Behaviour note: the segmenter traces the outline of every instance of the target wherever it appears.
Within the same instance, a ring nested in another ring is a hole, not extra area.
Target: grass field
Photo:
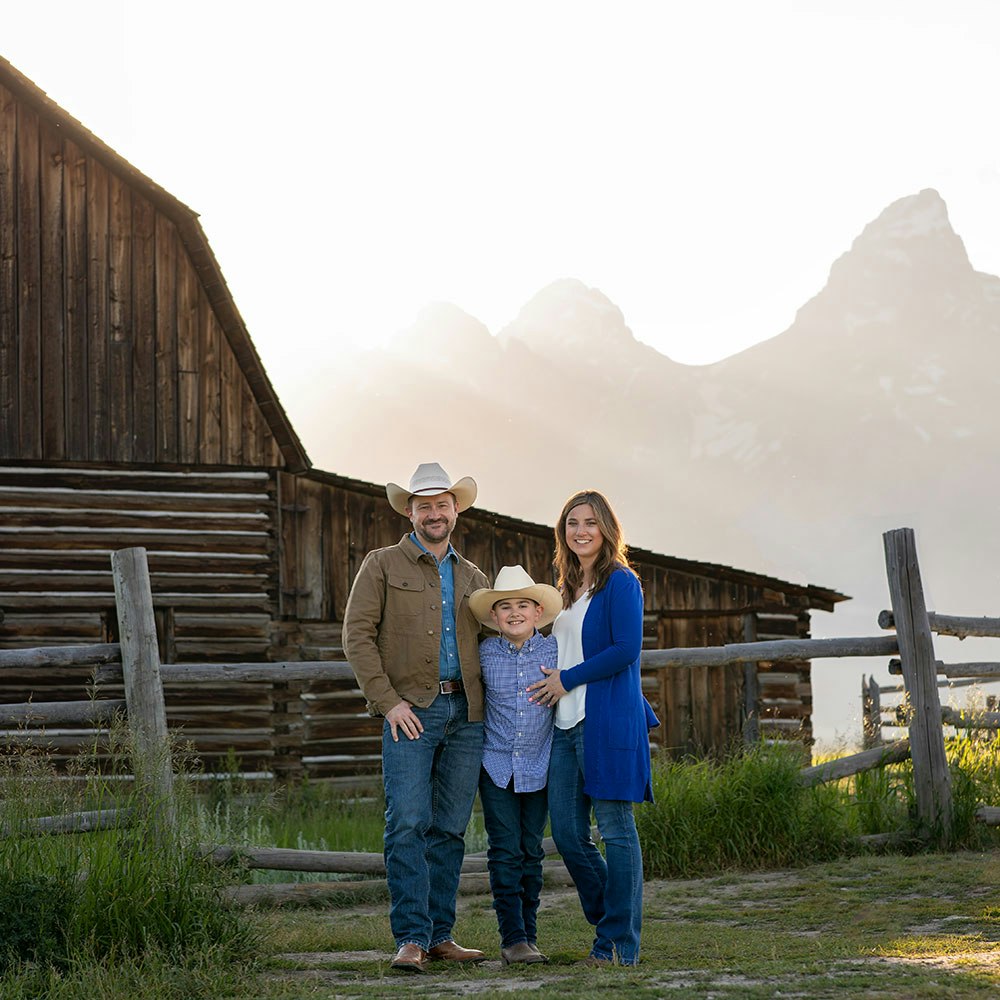
[[[237,912],[224,906],[215,891],[219,876],[198,863],[195,844],[222,843],[341,850],[380,850],[382,829],[380,797],[346,798],[325,787],[306,785],[260,797],[235,780],[198,799],[181,794],[183,836],[169,851],[154,847],[153,831],[117,831],[83,837],[0,837],[0,996],[5,1000],[215,1000],[424,995],[439,997],[485,994],[591,997],[624,988],[637,997],[980,997],[1000,995],[1000,832],[970,823],[974,804],[1000,805],[1000,740],[950,743],[958,853],[872,856],[858,846],[857,834],[905,829],[912,811],[912,772],[907,764],[818,789],[803,789],[796,779],[801,757],[762,750],[720,762],[657,763],[657,804],[638,810],[647,871],[642,965],[636,969],[588,969],[577,964],[589,951],[590,934],[572,890],[545,890],[539,940],[553,962],[526,970],[501,970],[494,917],[487,897],[463,897],[456,935],[463,944],[483,948],[492,959],[476,969],[440,969],[428,977],[400,977],[387,969],[392,945],[384,899],[336,909]],[[66,783],[48,779],[44,761],[27,758],[0,760],[0,827],[13,830],[25,817],[102,804],[111,793],[96,780],[68,798]],[[225,878],[287,880],[290,873],[230,873]],[[468,835],[469,849],[484,847],[481,819],[475,818]]]
[[[502,970],[500,966],[494,918],[486,898],[462,898],[456,935],[464,945],[484,948],[492,959],[473,969],[443,968],[425,977],[403,977],[387,969],[391,942],[383,903],[348,912],[301,911],[264,916],[268,954],[262,958],[261,979],[267,991],[252,995],[270,998],[449,996],[501,994],[505,997],[606,997],[609,990],[628,990],[630,997],[715,998],[719,1000],[770,1000],[774,997],[985,998],[1000,994],[1000,852],[871,857],[765,873],[734,873],[696,880],[652,881],[646,883],[642,963],[636,968],[591,969],[578,964],[588,951],[591,936],[572,891],[546,892],[539,919],[540,945],[553,959],[549,966]]]

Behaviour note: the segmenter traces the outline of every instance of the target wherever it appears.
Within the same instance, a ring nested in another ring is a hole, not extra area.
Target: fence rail
[[[908,699],[908,738],[802,770],[800,779],[805,786],[840,779],[911,758],[922,838],[945,847],[950,836],[952,799],[941,724],[1000,727],[1000,712],[958,713],[940,706],[937,672],[999,667],[995,664],[944,665],[935,659],[931,634],[1000,635],[1000,619],[969,619],[927,613],[912,530],[898,529],[884,534],[886,565],[893,611],[880,614],[880,625],[897,628],[896,635],[837,639],[769,639],[713,647],[647,650],[641,656],[645,667],[715,667],[764,662],[776,663],[824,658],[898,654],[897,663]],[[172,770],[163,687],[164,682],[195,693],[199,684],[267,684],[292,705],[304,684],[348,684],[350,698],[357,694],[349,664],[342,661],[160,665],[146,551],[137,547],[112,554],[120,643],[0,652],[0,670],[93,666],[96,683],[124,687],[124,699],[93,700],[75,704],[25,702],[0,708],[0,723],[73,722],[102,725],[125,709],[132,736],[134,774],[155,831],[165,834],[175,826]],[[384,873],[382,857],[325,852],[219,847],[207,849],[206,855],[218,863],[238,861],[248,867],[372,875]],[[232,889],[233,900],[282,902],[375,889],[380,884],[369,879],[362,882],[243,886]],[[120,811],[105,810],[32,821],[36,831],[85,832],[132,819]],[[364,730],[350,734],[330,733],[328,748],[373,764],[379,759]],[[469,857],[462,875],[464,892],[486,886],[483,858]],[[237,747],[260,732],[238,720],[227,734],[225,748]],[[865,688],[866,718],[873,709],[880,724],[879,686],[873,681]],[[546,862],[546,879],[564,884],[569,876],[560,862]],[[976,815],[984,823],[1000,826],[1000,809],[981,807]],[[287,747],[296,743],[294,712],[285,711]],[[313,697],[341,697],[345,691],[315,691]],[[186,710],[197,720],[197,703]],[[897,835],[878,835],[887,842]]]

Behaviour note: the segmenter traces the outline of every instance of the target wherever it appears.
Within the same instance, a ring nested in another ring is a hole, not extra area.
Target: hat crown
[[[535,582],[525,570],[519,565],[505,566],[498,572],[493,589],[496,592],[521,590],[535,586]]]
[[[453,484],[450,478],[439,463],[422,463],[417,468],[410,480],[409,486],[411,494],[428,494],[444,492],[448,491]]]

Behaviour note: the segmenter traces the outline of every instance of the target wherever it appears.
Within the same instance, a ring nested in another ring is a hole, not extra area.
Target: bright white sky
[[[996,127],[1000,72],[1000,3],[983,0],[771,0],[694,3],[562,0],[436,2],[197,0],[150,3],[143,0],[48,0],[4,5],[0,53],[133,164],[197,211],[279,394],[287,399],[310,373],[304,358],[333,355],[347,344],[373,343],[405,327],[428,300],[453,301],[498,332],[534,293],[554,279],[571,276],[598,287],[621,307],[634,334],[680,362],[710,362],[784,330],[797,308],[822,287],[831,264],[866,224],[893,200],[929,186],[939,189],[976,268],[1000,274],[1000,134]]]

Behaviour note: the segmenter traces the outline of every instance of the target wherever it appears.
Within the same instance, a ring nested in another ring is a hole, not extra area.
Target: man
[[[344,648],[372,714],[383,716],[383,772],[386,800],[384,851],[391,900],[390,922],[397,949],[391,967],[406,972],[425,972],[430,959],[463,962],[483,961],[484,952],[460,947],[452,938],[458,882],[464,854],[464,839],[477,787],[483,747],[483,698],[478,651],[480,625],[468,606],[468,594],[489,584],[481,570],[456,552],[449,542],[459,513],[476,502],[477,484],[468,476],[453,484],[438,463],[420,464],[406,489],[390,482],[385,490],[391,507],[409,519],[413,529],[395,545],[368,553],[353,584],[345,612]]]

